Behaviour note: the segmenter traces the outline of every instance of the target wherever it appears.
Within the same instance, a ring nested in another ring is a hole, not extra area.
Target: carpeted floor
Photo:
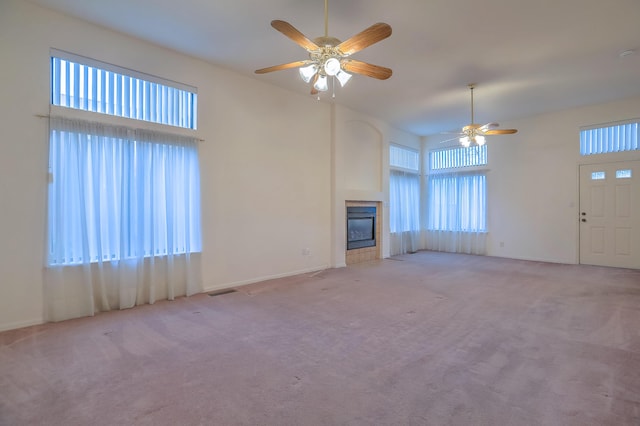
[[[75,320],[0,333],[0,425],[503,425],[640,425],[640,270],[552,264],[485,257],[422,252],[415,254],[246,286],[217,296],[202,295]]]

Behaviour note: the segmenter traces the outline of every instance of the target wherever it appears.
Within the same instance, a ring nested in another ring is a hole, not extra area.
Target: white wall
[[[198,87],[199,116],[197,136],[205,140],[200,147],[201,163],[203,226],[203,281],[206,290],[324,268],[330,264],[331,218],[331,147],[330,104],[315,101],[302,90],[299,94],[282,90],[253,79],[229,72],[193,58],[44,9],[23,1],[3,0],[0,6],[0,50],[3,64],[0,81],[0,236],[0,330],[40,323],[43,317],[42,271],[44,266],[48,144],[47,121],[34,115],[49,113],[49,54],[52,47],[188,84]],[[302,248],[310,249],[310,256],[303,256]]]
[[[627,153],[623,155],[603,155],[584,157],[579,156],[579,128],[585,126],[640,117],[640,97],[620,101],[556,112],[510,122],[501,123],[501,127],[518,129],[518,134],[488,138],[489,171],[487,175],[488,199],[488,255],[523,259],[565,263],[578,263],[578,216],[579,212],[578,181],[578,164],[617,161],[623,158],[640,159],[640,153]],[[425,138],[424,148],[441,148],[439,136]]]

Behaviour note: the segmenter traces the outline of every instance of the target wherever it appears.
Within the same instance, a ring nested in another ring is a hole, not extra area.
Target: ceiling
[[[387,22],[393,29],[392,36],[355,54],[352,58],[394,69],[393,77],[383,81],[357,75],[341,90],[337,90],[335,102],[383,120],[400,129],[419,135],[430,135],[457,129],[470,122],[469,83],[475,84],[475,122],[507,121],[542,113],[640,95],[640,0],[483,0],[329,0],[329,35],[344,40],[377,22]],[[309,87],[301,81],[295,68],[257,76],[255,69],[308,58],[306,51],[269,26],[272,19],[285,20],[311,39],[324,34],[324,0],[31,0],[37,4],[203,59],[214,64],[301,94],[309,93]],[[628,49],[636,52],[626,56],[620,54]]]

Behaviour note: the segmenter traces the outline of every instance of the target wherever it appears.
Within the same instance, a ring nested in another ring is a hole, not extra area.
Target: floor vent
[[[207,294],[210,296],[218,296],[222,295],[236,292],[236,290],[234,289],[226,289],[218,291],[217,291],[210,293]]]

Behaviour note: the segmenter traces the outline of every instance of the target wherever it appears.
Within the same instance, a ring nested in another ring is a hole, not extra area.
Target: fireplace
[[[376,207],[352,206],[347,206],[347,250],[352,250],[367,247],[376,247]]]

